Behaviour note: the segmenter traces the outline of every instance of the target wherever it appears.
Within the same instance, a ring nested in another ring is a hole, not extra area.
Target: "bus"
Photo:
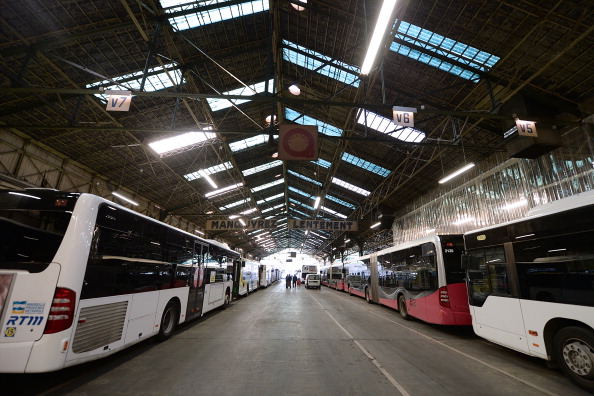
[[[307,274],[319,274],[318,271],[318,267],[319,266],[310,264],[308,265],[302,265],[301,276],[301,280],[302,284],[305,284],[305,282]]]
[[[525,218],[503,224],[468,232],[464,236],[466,252],[463,258],[463,265],[467,270],[467,287],[473,328],[476,334],[490,341],[529,355],[547,360],[553,366],[557,366],[581,388],[594,392],[594,190],[545,204],[529,211]]]
[[[328,287],[337,289],[337,284],[341,281],[343,277],[342,268],[342,263],[336,263],[328,266],[322,267],[321,272],[321,284]]]
[[[468,305],[465,279],[466,273],[461,267],[461,258],[464,247],[462,235],[434,235],[398,245],[370,254],[346,261],[343,265],[344,278],[337,289],[365,298],[369,303],[373,302],[396,309],[405,320],[417,319],[430,323],[444,325],[463,325],[470,326],[472,322]]]
[[[258,289],[259,279],[259,263],[255,261],[247,260],[242,260],[241,264],[241,268],[239,272],[238,292],[237,294],[241,296],[247,296],[250,292],[254,292]]]
[[[106,356],[152,336],[162,340],[169,338],[178,324],[230,303],[233,281],[229,269],[241,256],[224,244],[203,239],[170,226],[91,194],[42,189],[0,190],[0,321],[2,335],[0,339],[0,373],[28,373],[53,371]]]

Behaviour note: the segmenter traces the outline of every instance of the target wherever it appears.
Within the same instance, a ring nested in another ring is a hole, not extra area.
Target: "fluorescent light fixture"
[[[222,188],[221,189],[212,191],[205,194],[205,198],[212,197],[237,189],[241,188],[243,185],[243,183],[238,183],[233,185]]]
[[[439,184],[442,184],[461,174],[475,166],[475,164],[474,163],[470,163],[468,164],[440,180],[439,179]]]
[[[230,215],[228,218],[231,220],[233,220],[239,217],[239,215]]]
[[[239,218],[238,222],[239,221],[243,226],[246,226],[246,224],[243,219]]]
[[[336,184],[342,187],[354,192],[365,196],[370,196],[371,192],[354,185],[342,180],[335,177],[332,177],[331,182]]]
[[[314,205],[314,209],[317,209],[318,208],[320,203],[321,197],[317,196],[315,199]]]
[[[370,226],[370,228],[375,228],[379,226],[380,224],[381,226],[381,222],[378,222]]]
[[[213,181],[211,177],[203,170],[199,170],[199,172],[205,180],[207,180],[210,185],[214,188],[218,188],[217,184]]]
[[[165,153],[200,143],[216,137],[216,134],[211,132],[190,132],[180,135],[160,140],[148,144],[157,154],[162,155]]]
[[[112,195],[133,205],[139,206],[137,205],[140,205],[136,202],[116,192],[112,192]]]
[[[377,55],[380,46],[383,40],[382,39],[388,27],[392,16],[393,10],[396,4],[396,0],[384,0],[369,46],[361,70],[361,74],[366,75],[369,73]]]
[[[245,215],[250,214],[257,211],[259,209],[257,208],[252,208],[247,210],[239,213],[242,215]]]

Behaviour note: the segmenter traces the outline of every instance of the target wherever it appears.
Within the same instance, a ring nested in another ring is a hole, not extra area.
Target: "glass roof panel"
[[[320,206],[320,209],[338,217],[342,218],[346,218],[349,217],[345,215],[328,208],[323,206]]]
[[[341,136],[343,130],[326,123],[289,108],[285,108],[285,116],[288,121],[294,122],[298,123],[302,125],[314,125],[318,126],[318,131],[323,134],[330,136]]]
[[[283,40],[283,59],[297,65],[308,69],[355,87],[359,87],[359,68],[355,66],[342,62],[338,61],[302,46],[293,43],[287,40]]]
[[[281,193],[270,197],[259,200],[256,203],[259,205],[268,202],[284,197],[284,193]]]
[[[309,161],[317,165],[321,166],[325,168],[329,168],[331,167],[331,163],[330,162],[325,160],[321,158],[320,158],[316,161]]]
[[[225,170],[232,169],[233,165],[229,162],[225,162],[225,163],[217,165],[212,167],[206,168],[202,170],[205,173],[210,176],[211,175]],[[184,175],[184,178],[189,181],[190,181],[202,178],[202,176],[199,171],[197,171]]]
[[[364,125],[381,133],[384,133],[394,138],[408,142],[414,142],[416,143],[422,141],[425,137],[425,133],[409,127],[398,126],[393,123],[393,120],[383,117],[375,113],[368,111],[360,110],[357,119],[358,124]]]
[[[326,195],[325,198],[337,203],[338,203],[350,209],[356,209],[356,206],[349,203],[345,201],[330,195]]]
[[[266,91],[266,82],[262,81],[252,85],[248,87],[243,87],[220,93],[223,95],[252,95],[258,93],[262,93]],[[207,98],[207,102],[208,102],[213,112],[227,108],[231,107],[232,103],[237,105],[251,101],[247,99],[231,99],[211,98]],[[274,93],[274,88],[273,81],[271,78],[268,85],[268,93]]]
[[[183,11],[198,10],[194,13],[187,13],[169,19],[170,24],[177,30],[184,30],[231,19],[256,13],[269,10],[269,0],[258,0],[236,4],[226,5],[226,3],[237,3],[236,1],[224,0],[211,0],[207,2],[198,2],[194,0],[160,0],[161,4],[167,14]],[[214,8],[211,6],[219,4],[221,7]]]
[[[342,187],[354,192],[362,195],[367,196],[371,194],[371,192],[359,187],[347,182],[335,177],[332,177],[332,183],[334,183]]]
[[[300,174],[291,170],[286,171],[290,174],[317,185],[321,187],[322,183],[312,179],[306,176]]]
[[[500,58],[489,53],[456,41],[450,38],[445,37],[426,29],[401,21],[398,27],[396,38],[411,44],[411,47],[400,43],[392,42],[390,49],[393,51],[453,74],[477,83],[480,78],[476,71],[487,71],[494,66]],[[431,55],[414,48],[412,46],[420,47],[427,51],[449,58],[457,62],[458,64],[449,63]],[[467,67],[462,67],[460,63]]]
[[[207,140],[216,138],[216,134],[211,132],[189,132],[179,135],[163,139],[149,143],[148,144],[155,152],[161,155],[199,144]]]
[[[259,191],[284,183],[284,179],[279,179],[272,182],[267,183],[253,188],[251,190],[252,193],[255,192]]]
[[[229,147],[232,152],[236,152],[244,150],[251,147],[267,143],[269,136],[266,134],[257,135],[238,141],[229,143]]]
[[[348,153],[344,152],[342,156],[342,160],[356,166],[369,171],[375,174],[377,174],[383,177],[386,177],[392,172],[387,169],[380,166],[367,161]]]
[[[224,210],[232,208],[243,204],[247,203],[251,201],[251,198],[247,198],[245,199],[231,203],[221,207],[219,207],[219,210],[223,211]]]
[[[242,172],[244,176],[248,176],[269,169],[282,165],[282,161],[278,160],[270,162],[269,163],[250,168]]]

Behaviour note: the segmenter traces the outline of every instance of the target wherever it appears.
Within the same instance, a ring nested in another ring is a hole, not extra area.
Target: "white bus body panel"
[[[470,306],[472,313],[473,328],[476,334],[495,343],[500,344],[524,353],[528,353],[528,349],[521,304],[519,299],[515,299],[507,297],[489,296],[482,307]]]
[[[223,305],[224,301],[225,294],[227,290],[232,290],[233,285],[233,281],[224,281],[224,282],[209,284],[205,285],[205,290],[203,306],[202,314],[213,310]]]
[[[21,271],[1,271],[2,274],[8,274],[13,276],[10,290],[6,300],[2,318],[2,333],[0,337],[0,372],[25,372],[31,350],[36,341],[42,338],[60,272],[60,266],[53,262],[41,273],[32,273]],[[2,359],[1,356],[10,356],[10,359]]]

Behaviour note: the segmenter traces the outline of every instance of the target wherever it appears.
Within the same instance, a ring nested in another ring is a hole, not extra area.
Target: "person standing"
[[[292,279],[290,274],[287,274],[286,279],[286,288],[291,288],[291,281]]]
[[[296,287],[297,283],[297,276],[298,275],[294,274],[292,280],[294,289]]]

